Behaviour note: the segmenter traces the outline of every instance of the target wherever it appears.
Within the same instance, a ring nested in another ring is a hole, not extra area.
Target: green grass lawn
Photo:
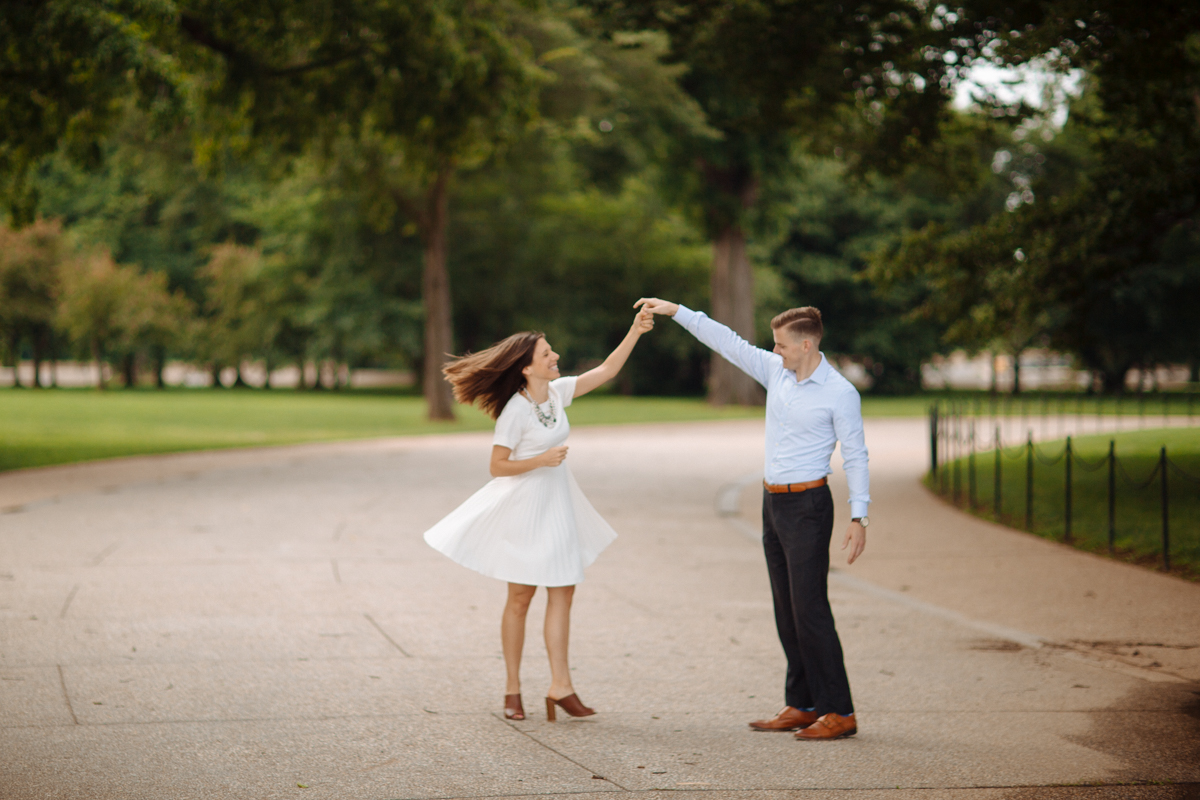
[[[1157,466],[1161,447],[1166,446],[1170,460],[1192,475],[1200,478],[1200,428],[1150,430],[1082,437],[1071,440],[1076,457],[1072,470],[1072,536],[1075,546],[1098,553],[1108,553],[1108,471],[1106,461],[1110,440],[1115,440],[1117,459],[1136,484],[1144,483]],[[1161,485],[1156,477],[1147,487],[1139,489],[1118,469],[1116,483],[1114,554],[1129,561],[1151,565],[1161,564]],[[1172,470],[1168,480],[1170,549],[1173,572],[1200,581],[1200,486]],[[1062,542],[1065,532],[1065,441],[1037,444],[1037,454],[1054,465],[1035,458],[1034,473],[1033,532]],[[1024,447],[1005,448],[1001,471],[1001,512],[999,521],[1019,529],[1026,528],[1026,456]],[[976,506],[971,513],[995,520],[995,450],[975,455]],[[957,470],[960,504],[966,507],[970,491],[970,460],[960,459],[941,468],[938,482],[928,479],[929,485],[952,499]]]
[[[459,407],[456,423],[427,421],[423,399],[405,394],[370,392],[317,392],[183,389],[162,391],[148,390],[0,390],[0,471],[128,455],[346,439],[485,430],[494,424],[475,408]],[[760,417],[762,409],[714,408],[697,399],[643,398],[602,395],[584,398],[570,410],[573,425]]]
[[[475,408],[458,407],[458,422],[428,422],[422,398],[410,394],[366,391],[320,392],[191,389],[147,390],[7,390],[0,390],[0,470],[74,462],[127,455],[403,435],[415,435],[491,429],[493,423]],[[627,397],[611,394],[587,396],[570,409],[572,425],[583,425],[762,418],[762,408],[714,407],[698,398]],[[867,398],[863,413],[874,416],[923,415],[929,403],[920,398]]]

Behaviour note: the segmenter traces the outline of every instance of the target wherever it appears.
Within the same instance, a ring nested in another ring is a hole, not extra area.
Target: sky
[[[1056,127],[1061,127],[1067,120],[1067,105],[1070,98],[1078,95],[1083,74],[1082,70],[1073,70],[1065,75],[1052,71],[1043,64],[1035,63],[1019,67],[999,67],[989,64],[982,64],[972,67],[966,79],[958,84],[953,104],[957,108],[966,110],[974,105],[973,94],[990,91],[999,99],[1006,102],[1014,102],[1022,98],[1031,105],[1043,109]]]

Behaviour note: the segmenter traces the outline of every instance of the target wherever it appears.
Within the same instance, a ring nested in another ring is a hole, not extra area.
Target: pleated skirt
[[[454,561],[487,576],[508,582],[547,587],[575,585],[583,581],[584,571],[618,535],[588,501],[565,463],[557,467],[537,469],[523,475],[495,478],[424,534],[425,542]]]

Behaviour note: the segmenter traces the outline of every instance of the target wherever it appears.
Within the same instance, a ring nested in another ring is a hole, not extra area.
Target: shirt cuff
[[[693,311],[680,303],[677,311],[673,318],[675,321],[686,328],[697,316],[697,312]]]
[[[868,503],[861,501],[851,501],[851,515],[852,519],[857,519],[863,517],[868,516]]]

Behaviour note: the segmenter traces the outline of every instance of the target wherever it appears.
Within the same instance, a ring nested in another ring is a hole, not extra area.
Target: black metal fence
[[[1043,392],[1009,395],[975,393],[968,396],[939,401],[935,406],[945,414],[957,414],[976,419],[988,418],[1001,426],[1005,441],[1024,440],[1028,431],[1035,431],[1035,441],[1087,433],[1121,432],[1179,424],[1191,426],[1200,425],[1200,386],[1189,386],[1189,390],[1112,396],[1092,395],[1076,392]]]
[[[1038,420],[1025,409],[1016,409],[1027,426],[1024,440],[1006,445],[1005,426],[1012,427],[1012,405],[1004,415],[1005,403],[980,399],[936,403],[929,408],[931,477],[934,488],[957,504],[980,510],[977,458],[993,458],[991,512],[997,520],[1003,520],[1005,464],[1011,462],[1024,462],[1024,529],[1035,531],[1035,473],[1037,466],[1063,465],[1062,507],[1063,542],[1074,543],[1076,469],[1088,472],[1106,470],[1107,534],[1109,552],[1115,551],[1118,487],[1138,492],[1157,487],[1161,531],[1160,550],[1163,569],[1171,567],[1171,541],[1170,514],[1172,485],[1197,497],[1200,479],[1171,459],[1164,444],[1152,470],[1142,479],[1131,474],[1130,465],[1117,456],[1116,440],[1110,440],[1107,455],[1089,461],[1074,450],[1073,436],[1041,446],[1035,441],[1034,425]],[[1077,409],[1084,403],[1072,404],[1065,426],[1085,434],[1090,426],[1103,429],[1105,420],[1094,421],[1091,416],[1111,416],[1109,431],[1135,430],[1145,425],[1121,426],[1121,406],[1110,399],[1108,407],[1098,404],[1101,414],[1086,415]],[[1194,394],[1163,401],[1163,423],[1189,427],[1196,422]],[[1053,409],[1053,398],[1041,401],[1042,409]],[[1048,420],[1043,416],[1041,427],[1045,432]],[[1029,403],[1037,411],[1038,399]],[[1060,418],[1056,426],[1062,430],[1064,423]],[[1060,398],[1060,408],[1069,404]]]

